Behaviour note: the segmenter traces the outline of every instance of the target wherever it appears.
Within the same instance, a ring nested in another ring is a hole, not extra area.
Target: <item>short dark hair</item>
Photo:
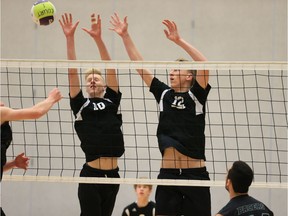
[[[231,179],[229,180],[231,181],[233,186],[233,190],[237,193],[247,193],[252,182],[254,177],[254,173],[253,171],[248,164],[242,161],[235,161],[232,166],[230,170],[228,172],[227,179]]]

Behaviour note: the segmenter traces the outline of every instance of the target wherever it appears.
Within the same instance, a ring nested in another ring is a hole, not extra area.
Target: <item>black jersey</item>
[[[156,206],[154,202],[150,201],[149,202],[145,207],[138,207],[137,203],[135,202],[131,204],[124,208],[122,215],[123,216],[155,216],[155,206]]]
[[[257,216],[264,216],[262,215],[268,216],[272,216],[274,215],[272,211],[266,206],[263,203],[248,195],[241,195],[233,198],[228,202],[226,206],[225,206],[220,210],[218,214],[222,214],[224,216],[248,216],[252,215]]]
[[[70,105],[76,119],[75,120],[74,126],[81,143],[81,147],[85,154],[86,158],[86,162],[92,161],[101,157],[120,157],[124,152],[124,141],[121,129],[122,123],[122,118],[121,114],[118,114],[118,108],[120,104],[121,96],[121,92],[118,93],[107,87],[104,98],[84,98],[82,91],[74,98],[70,98]]]
[[[7,161],[6,152],[11,143],[12,139],[12,132],[11,128],[9,124],[9,122],[4,122],[1,126],[1,179],[2,181],[3,169],[3,168]]]
[[[154,78],[151,83],[150,90],[153,94],[159,105],[160,114],[157,132],[157,136],[160,150],[163,155],[165,149],[169,147],[174,147],[181,153],[187,156],[199,159],[203,159],[206,160],[205,155],[205,136],[204,132],[205,128],[205,106],[208,94],[211,88],[209,83],[205,90],[200,86],[197,81],[195,83],[188,92],[180,93],[176,92],[167,85],[156,78]]]

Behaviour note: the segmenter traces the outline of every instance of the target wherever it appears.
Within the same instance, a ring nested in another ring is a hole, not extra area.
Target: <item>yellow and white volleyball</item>
[[[39,25],[48,25],[54,22],[54,16],[56,12],[56,8],[55,7],[50,1],[46,0],[39,0],[35,3],[34,3],[31,9],[31,14],[33,18],[33,21]]]

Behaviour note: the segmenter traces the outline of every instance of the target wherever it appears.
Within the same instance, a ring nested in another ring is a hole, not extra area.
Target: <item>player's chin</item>
[[[170,82],[170,86],[173,90],[176,86],[174,82]]]
[[[92,90],[90,88],[88,93],[90,97],[96,97],[97,94],[96,90]]]

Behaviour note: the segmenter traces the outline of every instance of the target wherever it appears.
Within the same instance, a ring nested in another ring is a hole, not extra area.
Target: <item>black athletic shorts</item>
[[[80,204],[81,212],[81,216],[108,216],[112,214],[114,207],[117,194],[119,190],[119,184],[96,184],[80,183],[78,189],[78,196]],[[102,170],[96,169],[91,167],[86,164],[84,164],[82,169],[80,173],[80,177],[101,177],[116,178],[120,178],[119,173],[119,168],[111,170]]]
[[[202,216],[211,216],[211,206],[210,187],[186,186],[158,186],[156,190],[155,201],[156,199],[156,215],[169,215]],[[160,169],[160,174],[158,175],[158,179],[164,179],[203,180],[211,180],[205,166],[201,168],[177,169]]]

